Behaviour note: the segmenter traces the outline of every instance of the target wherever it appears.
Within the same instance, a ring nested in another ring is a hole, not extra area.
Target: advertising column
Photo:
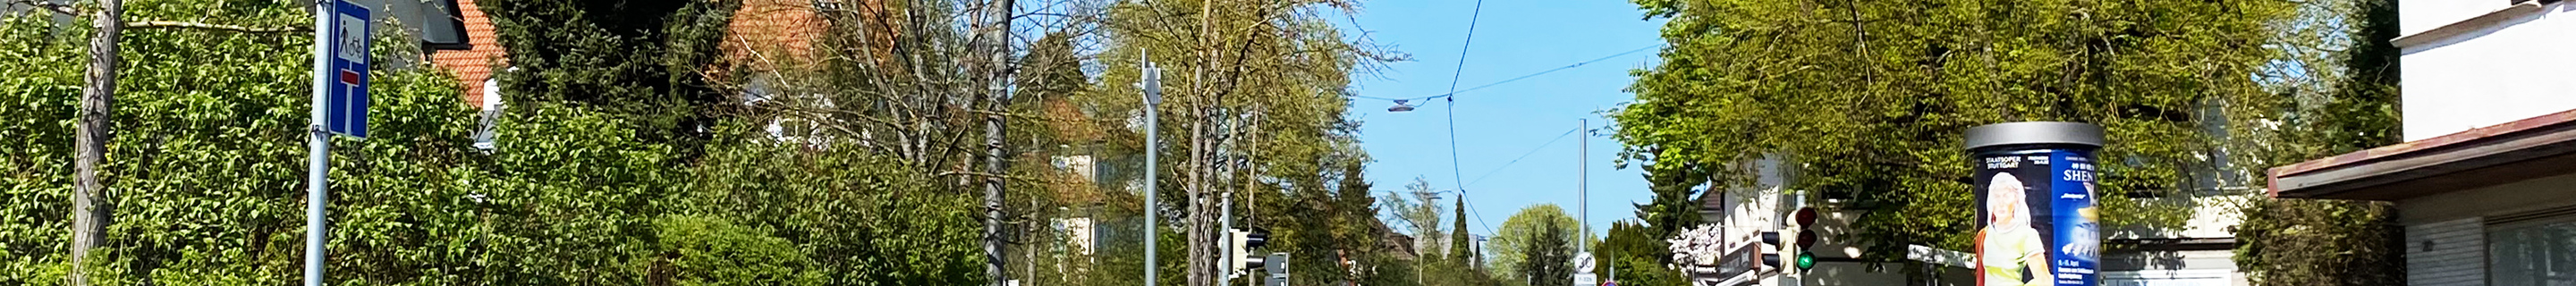
[[[2061,122],[2015,122],[1974,127],[1967,131],[1966,140],[1974,164],[1978,230],[1975,243],[1979,286],[2098,285],[2099,237],[2097,219],[2094,152],[2103,145],[2103,128],[2093,124]]]

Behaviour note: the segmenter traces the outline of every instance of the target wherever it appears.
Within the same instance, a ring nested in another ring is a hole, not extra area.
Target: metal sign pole
[[[325,124],[332,71],[329,45],[333,44],[330,34],[333,30],[331,26],[337,0],[319,0],[313,3],[314,22],[311,102],[309,127],[307,193],[306,224],[303,286],[322,286],[325,234],[326,236],[325,208],[327,200],[327,179],[329,143]]]
[[[314,3],[314,62],[309,145],[308,193],[304,261],[306,286],[322,286],[327,234],[327,178],[331,136],[343,135],[358,139],[366,138],[368,69],[368,43],[372,16],[365,7],[337,0],[321,0]]]

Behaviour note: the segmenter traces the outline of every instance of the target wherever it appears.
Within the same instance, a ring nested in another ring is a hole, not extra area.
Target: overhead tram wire
[[[1467,208],[1469,212],[1476,213],[1476,221],[1479,225],[1484,227],[1488,232],[1497,235],[1501,235],[1490,225],[1489,220],[1482,218],[1481,211],[1474,208],[1472,204],[1467,202],[1464,196],[1461,196],[1460,203]]]
[[[1561,139],[1580,130],[1570,130],[1561,134],[1556,137],[1502,165],[1495,168],[1481,175],[1476,179],[1468,181],[1467,185],[1473,185],[1493,175],[1542,150],[1556,142],[1561,141]]]
[[[1481,218],[1481,215],[1476,215],[1474,219],[1478,224],[1482,226],[1490,233],[1495,233],[1499,235],[1486,219]],[[1402,196],[1410,192],[1401,192],[1389,190],[1380,190],[1372,189],[1370,193],[1383,193],[1391,195]],[[1445,193],[1461,193],[1456,190],[1434,190],[1429,192],[1434,194]],[[1464,206],[1472,213],[1480,213],[1470,204]],[[1459,202],[1465,204],[1464,199]]]
[[[1459,158],[1459,149],[1457,145],[1455,122],[1455,102],[1452,98],[1447,101],[1449,106],[1446,113],[1453,174],[1453,181],[1456,185],[1459,192],[1458,199],[1461,207],[1470,207],[1467,202],[1465,184]],[[1473,43],[1474,32],[1481,15],[1481,7],[1484,0],[1478,0],[1474,5],[1456,65],[1453,69],[1452,81],[1449,86],[1449,94],[1454,94],[1457,90],[1457,85],[1463,72],[1463,67]],[[1487,226],[1488,233],[1493,233],[1491,227]],[[1457,219],[1463,220],[1468,218],[1462,217]],[[1484,221],[1479,217],[1479,223]]]
[[[1463,73],[1463,67],[1473,43],[1474,32],[1481,15],[1481,8],[1483,0],[1478,0],[1473,7],[1458,59],[1454,68],[1448,94],[1453,94],[1457,92],[1457,85]],[[1464,204],[1465,185],[1462,171],[1460,167],[1456,135],[1454,110],[1456,110],[1454,98],[1449,98],[1446,102],[1449,106],[1446,112],[1450,150],[1452,157],[1453,181],[1460,191],[1461,203]]]
[[[1394,98],[1353,95],[1346,96],[1354,98],[1394,101],[1398,100],[1409,101],[1452,97],[1460,93],[1470,92],[1530,78],[1583,66],[1593,63],[1603,61],[1660,47],[1664,45],[1659,43],[1618,53],[1547,70],[1527,74],[1504,80],[1481,85],[1464,89],[1458,89],[1443,94],[1405,98]],[[1455,79],[1453,77],[1453,89]]]

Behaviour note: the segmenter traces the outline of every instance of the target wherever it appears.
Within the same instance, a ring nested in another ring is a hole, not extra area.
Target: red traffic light
[[[1815,223],[1818,218],[1817,211],[1812,207],[1803,207],[1794,211],[1791,215],[1792,221],[1796,224],[1802,227],[1811,226]]]
[[[1801,249],[1806,249],[1811,247],[1818,241],[1819,237],[1812,229],[1801,229],[1796,236],[1794,242],[1797,247]]]

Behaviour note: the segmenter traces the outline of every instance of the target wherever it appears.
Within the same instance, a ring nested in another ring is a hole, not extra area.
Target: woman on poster
[[[1997,173],[1988,184],[1987,197],[1985,205],[1988,220],[1977,236],[1978,260],[1982,265],[1978,284],[1984,286],[2024,286],[2053,285],[2046,258],[2047,244],[2038,231],[2033,228],[2023,181],[2008,173]]]

